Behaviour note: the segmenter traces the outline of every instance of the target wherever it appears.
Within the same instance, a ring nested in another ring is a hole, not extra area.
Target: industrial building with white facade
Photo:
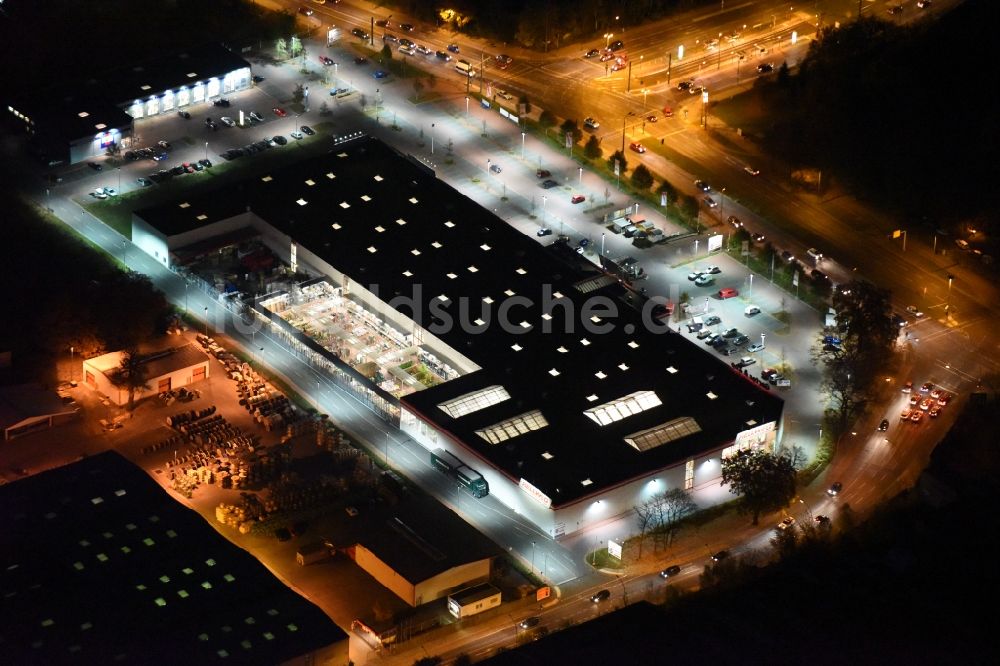
[[[33,150],[49,164],[72,164],[103,155],[112,146],[129,145],[130,138],[136,134],[135,120],[194,108],[227,94],[252,87],[251,64],[221,45],[210,44],[201,47],[157,57],[148,61],[100,73],[85,81],[63,82],[50,88],[13,96],[6,104],[9,121],[23,129],[29,137]]]
[[[274,292],[256,300],[256,314],[321,366],[429,451],[448,451],[487,482],[489,493],[556,539],[623,514],[652,494],[672,488],[694,489],[721,482],[721,457],[741,447],[773,446],[781,431],[782,400],[679,334],[653,324],[634,304],[642,300],[561,243],[545,248],[435,177],[434,173],[372,138],[362,137],[335,147],[331,152],[206,194],[135,212],[132,241],[166,266],[177,269],[184,248],[216,238],[254,233],[284,262],[324,283],[338,298],[349,299],[401,342],[424,353],[436,378],[430,387],[403,393],[371,380],[281,318],[269,307],[290,295]]]

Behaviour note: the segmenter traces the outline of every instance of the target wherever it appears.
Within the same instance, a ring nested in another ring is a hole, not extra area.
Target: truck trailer
[[[432,465],[437,469],[453,478],[474,497],[481,498],[489,494],[488,482],[481,474],[470,468],[461,460],[449,452],[439,448],[431,452],[430,456]]]

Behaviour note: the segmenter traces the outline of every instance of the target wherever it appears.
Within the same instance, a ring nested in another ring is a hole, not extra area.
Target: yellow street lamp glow
[[[677,50],[678,56],[678,60],[681,60],[684,56],[684,47],[683,45],[679,45]]]
[[[797,31],[793,31],[791,35],[791,42],[793,45],[797,43]]]

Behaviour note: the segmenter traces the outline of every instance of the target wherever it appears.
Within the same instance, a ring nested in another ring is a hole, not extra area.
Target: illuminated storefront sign
[[[534,500],[545,508],[550,508],[552,503],[551,499],[546,495],[523,478],[521,478],[519,482],[519,487]]]

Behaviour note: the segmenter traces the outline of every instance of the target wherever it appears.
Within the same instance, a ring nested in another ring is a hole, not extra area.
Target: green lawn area
[[[131,239],[131,217],[134,210],[159,205],[187,195],[196,196],[231,183],[310,157],[319,155],[330,149],[332,140],[323,133],[335,130],[336,122],[328,121],[315,126],[319,134],[299,141],[290,140],[288,145],[273,148],[266,152],[228,162],[216,157],[211,168],[204,171],[175,177],[168,181],[101,201],[91,201],[84,204],[84,209],[126,237]],[[248,136],[245,141],[233,140],[233,146],[239,146],[249,142]],[[158,169],[150,163],[150,172]],[[177,162],[169,161],[172,167]]]

